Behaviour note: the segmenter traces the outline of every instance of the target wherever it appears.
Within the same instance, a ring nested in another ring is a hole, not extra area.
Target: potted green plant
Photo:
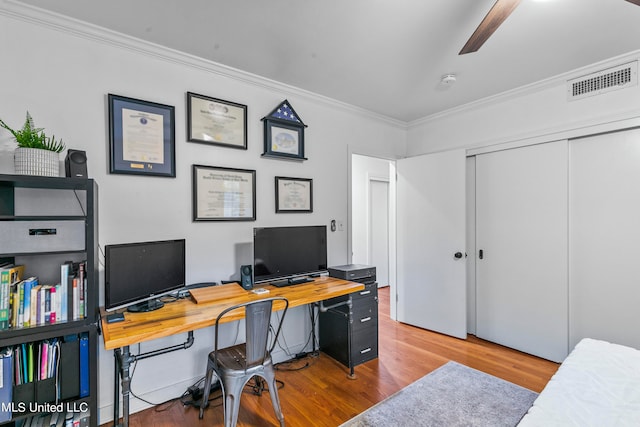
[[[10,132],[17,142],[17,147],[14,153],[14,157],[15,173],[25,175],[59,176],[59,154],[65,147],[63,140],[56,140],[55,136],[48,137],[42,128],[36,128],[32,117],[27,110],[25,121],[21,129],[15,130],[0,119],[0,126]]]

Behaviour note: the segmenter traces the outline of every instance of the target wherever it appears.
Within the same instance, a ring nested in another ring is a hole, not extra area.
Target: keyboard
[[[313,279],[308,278],[304,277],[305,278],[292,278],[273,282],[269,283],[273,286],[278,287],[283,287],[300,284],[305,283],[313,282]]]

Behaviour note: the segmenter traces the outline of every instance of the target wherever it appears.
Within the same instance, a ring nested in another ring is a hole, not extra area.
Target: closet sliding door
[[[570,343],[571,349],[582,338],[589,337],[640,348],[640,335],[637,329],[640,324],[640,226],[640,130],[635,129],[574,140],[571,142],[570,207]]]
[[[549,143],[478,155],[476,159],[476,329],[478,337],[554,361],[562,361],[568,352],[568,226],[567,222],[568,188],[568,141]]]

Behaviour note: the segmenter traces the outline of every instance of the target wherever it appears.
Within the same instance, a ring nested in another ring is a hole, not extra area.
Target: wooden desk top
[[[107,312],[101,307],[101,321],[102,333],[105,349],[110,350],[142,342],[186,332],[214,325],[216,316],[226,308],[235,304],[268,297],[281,296],[288,298],[290,308],[321,301],[359,291],[365,289],[363,284],[330,277],[320,277],[312,282],[280,288],[269,285],[258,285],[270,291],[261,295],[245,290],[237,284],[228,284],[191,290],[192,297],[165,304],[164,308],[144,313],[135,313],[125,312],[125,321],[110,324],[106,322]],[[240,312],[236,315],[231,314],[225,317],[226,322],[242,319],[244,315]]]

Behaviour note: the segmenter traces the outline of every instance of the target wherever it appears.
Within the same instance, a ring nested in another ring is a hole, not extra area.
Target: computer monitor
[[[278,279],[285,279],[323,273],[327,271],[327,243],[326,226],[293,226],[289,227],[270,227],[254,228],[254,283],[266,282]]]
[[[141,242],[109,245],[105,246],[105,309],[109,311],[125,307],[130,311],[150,311],[160,308],[164,305],[158,298],[185,286],[185,239],[172,240]]]

